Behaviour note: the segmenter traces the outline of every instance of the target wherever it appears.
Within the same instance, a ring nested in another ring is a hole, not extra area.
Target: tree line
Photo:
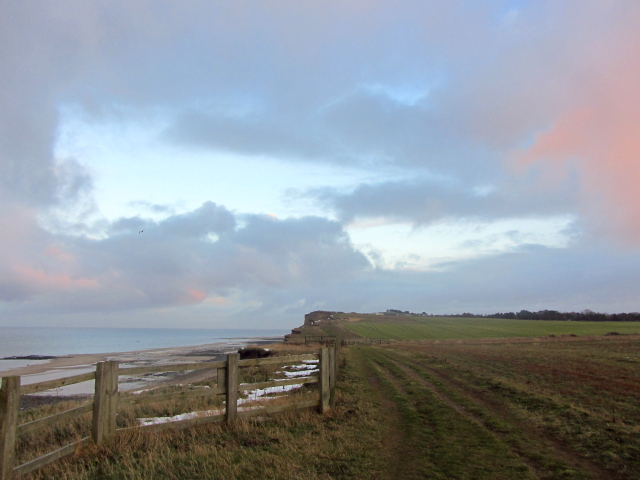
[[[497,313],[484,316],[492,318],[501,318],[525,320],[558,320],[581,321],[596,321],[600,322],[611,321],[625,322],[634,321],[640,321],[640,312],[620,313],[616,313],[612,314],[595,312],[590,310],[584,310],[580,312],[561,312],[553,310],[544,310],[533,312],[526,310],[522,310],[518,312]]]
[[[426,312],[416,313],[394,309],[390,309],[385,312],[386,315],[405,315],[428,316],[471,318],[496,318],[522,320],[540,320],[551,321],[555,320],[578,321],[596,321],[600,322],[609,321],[627,322],[634,321],[640,321],[640,312],[622,313],[612,313],[614,314],[594,312],[588,309],[578,312],[562,312],[554,310],[543,310],[535,312],[526,310],[522,310],[518,312],[508,312],[488,314],[475,314],[467,312],[459,314],[427,314]]]

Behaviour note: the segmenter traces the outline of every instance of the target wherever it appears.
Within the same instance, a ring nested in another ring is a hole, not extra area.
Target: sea
[[[0,327],[0,371],[9,368],[15,368],[36,362],[28,360],[2,360],[8,357],[20,357],[32,355],[51,356],[62,356],[76,354],[86,354],[120,352],[189,346],[248,340],[259,337],[281,337],[290,331],[281,329],[189,329],[113,328],[51,327],[28,328],[24,327]]]

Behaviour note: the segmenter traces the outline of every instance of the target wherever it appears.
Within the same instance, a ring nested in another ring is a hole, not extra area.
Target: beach
[[[0,376],[21,376],[21,386],[85,373],[95,370],[96,363],[104,361],[118,361],[122,367],[166,365],[180,363],[192,363],[222,360],[227,353],[234,353],[247,345],[256,345],[282,342],[282,336],[277,337],[265,337],[232,339],[222,342],[193,346],[184,346],[124,352],[114,352],[66,355],[13,368],[4,367],[0,372]],[[180,384],[198,380],[189,373],[164,372],[138,377],[120,377],[119,391],[139,391],[163,385]],[[93,395],[94,390],[94,381],[88,381],[30,395],[27,397],[61,397]],[[46,398],[41,398],[27,403],[39,403],[46,402]]]

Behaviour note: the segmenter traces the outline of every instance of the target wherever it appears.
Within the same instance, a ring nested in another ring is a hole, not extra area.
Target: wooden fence
[[[338,342],[338,338],[334,335],[328,336],[330,335],[305,335],[305,345],[308,346],[313,344],[317,344],[334,345]]]
[[[384,344],[389,344],[392,342],[388,339],[366,339],[344,339],[340,342],[342,346],[357,345],[363,345]]]
[[[19,376],[3,377],[0,389],[0,480],[8,480],[42,467],[74,452],[78,446],[93,442],[99,445],[109,441],[116,435],[132,430],[145,431],[185,428],[198,425],[225,421],[231,422],[240,417],[272,413],[293,409],[319,407],[321,413],[328,412],[335,404],[335,387],[338,365],[335,348],[321,348],[319,353],[302,355],[240,360],[238,354],[228,354],[226,361],[121,368],[116,361],[99,362],[94,372],[21,386]],[[225,406],[224,413],[144,426],[125,428],[116,428],[117,407],[193,397],[217,396],[225,395]],[[34,431],[70,419],[88,412],[93,412],[91,435],[21,465],[15,466],[15,448],[18,435]],[[216,388],[143,395],[122,396],[118,392],[118,378],[123,375],[127,376],[172,371],[208,370],[217,371]],[[19,397],[90,380],[95,380],[95,393],[92,401],[69,410],[22,424],[18,424]],[[247,391],[271,387],[305,384],[320,383],[319,396],[314,400],[238,411],[238,391]],[[247,384],[239,384],[239,375],[241,367],[288,364],[307,360],[319,360],[319,374],[314,376]]]
[[[305,346],[316,344],[323,344],[329,346],[334,346],[338,348],[341,346],[358,345],[390,344],[392,342],[388,339],[362,338],[345,339],[332,335],[306,335],[304,338],[304,342]]]

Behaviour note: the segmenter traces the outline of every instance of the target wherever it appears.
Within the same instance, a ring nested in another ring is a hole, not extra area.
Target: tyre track
[[[447,387],[455,391],[480,411],[496,414],[499,419],[507,422],[512,429],[514,425],[532,439],[533,438],[553,452],[556,460],[586,475],[586,478],[595,478],[600,479],[627,478],[613,476],[611,472],[582,457],[565,444],[557,440],[541,434],[539,430],[524,426],[521,421],[504,413],[504,406],[480,397],[476,394],[470,392],[453,379],[412,359],[403,358],[409,365],[403,363],[386,352],[380,352],[409,378],[419,383],[429,390],[440,400],[470,421],[481,427],[507,446],[516,455],[534,472],[542,478],[550,478],[547,471],[530,458],[531,452],[509,440],[509,432],[504,432],[488,426],[483,416],[475,413],[466,406],[456,402],[440,390],[437,385],[420,374],[414,368],[425,371],[429,371],[424,373],[433,377]]]
[[[414,444],[408,436],[406,431],[401,428],[402,416],[397,402],[388,395],[384,394],[386,390],[381,386],[385,380],[389,381],[388,376],[383,376],[378,368],[370,359],[360,355],[358,359],[364,365],[367,372],[367,379],[370,385],[375,387],[376,391],[384,393],[378,396],[386,414],[394,420],[389,423],[390,428],[383,441],[387,459],[387,469],[382,477],[373,477],[372,480],[409,480],[426,478],[420,472],[420,468],[412,461],[407,461],[407,458],[415,459],[419,458],[418,452],[414,451]]]
[[[464,406],[457,403],[442,393],[434,383],[420,376],[413,370],[409,367],[396,361],[396,360],[388,358],[394,365],[405,373],[408,378],[420,384],[426,388],[442,402],[462,416],[468,421],[483,429],[498,442],[507,446],[511,452],[519,458],[522,463],[526,465],[533,474],[537,477],[544,475],[540,470],[538,466],[533,462],[518,449],[514,449],[510,442],[506,442],[506,435],[502,435],[493,429],[489,428],[479,416],[470,411]]]
[[[453,410],[467,421],[476,427],[481,429],[498,444],[505,446],[514,454],[514,460],[518,459],[526,468],[528,475],[523,471],[516,477],[494,477],[497,478],[516,478],[520,480],[527,478],[548,478],[543,476],[538,475],[536,466],[525,457],[512,450],[508,444],[501,438],[489,429],[477,418],[460,405],[454,402],[440,392],[434,384],[418,376],[407,367],[387,357],[386,360],[390,361],[406,375],[406,379],[419,384],[426,389],[445,405]],[[411,395],[407,390],[402,378],[379,361],[373,360],[376,369],[379,375],[396,389],[397,392],[411,405]],[[422,424],[416,423],[412,426],[417,430],[425,428]],[[437,478],[449,478],[445,473],[443,477],[437,476],[443,474],[434,472]],[[417,413],[415,406],[410,407]]]

